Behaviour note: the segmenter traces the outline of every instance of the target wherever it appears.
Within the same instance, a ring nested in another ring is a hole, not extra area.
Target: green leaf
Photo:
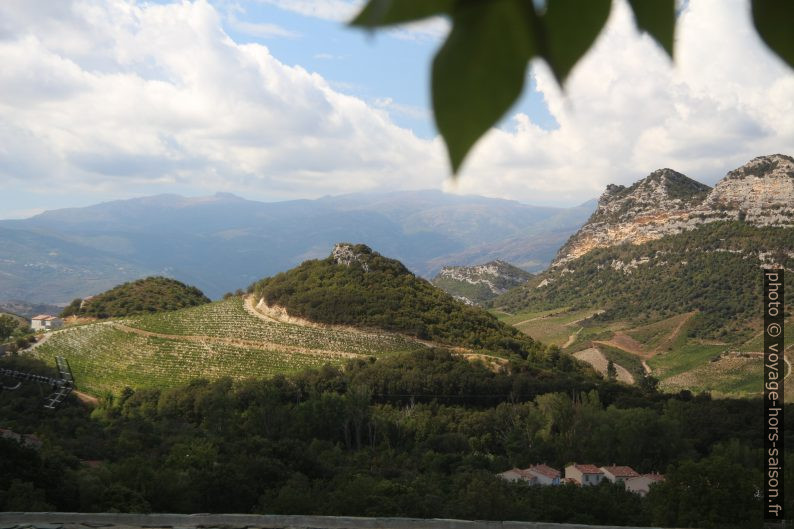
[[[662,46],[671,58],[673,57],[673,46],[675,22],[675,0],[628,0],[630,4],[635,16],[637,26],[640,30],[648,33]]]
[[[609,15],[611,0],[548,0],[547,9],[540,19],[543,29],[539,46],[542,54],[548,63],[560,84],[564,82],[576,62],[585,54],[601,31]]]
[[[769,47],[774,52],[790,66],[794,68],[794,3],[789,0],[753,0],[752,9],[754,25],[762,39]]]
[[[403,23],[418,20],[432,16],[450,13],[455,0],[371,0],[350,23],[351,25],[369,28]]]
[[[527,12],[533,4],[527,0],[475,0],[458,4],[453,15],[453,28],[444,44],[435,57],[432,69],[432,99],[436,124],[445,141],[454,174],[458,171],[467,152],[482,135],[501,118],[522,92],[528,61],[535,54]]]

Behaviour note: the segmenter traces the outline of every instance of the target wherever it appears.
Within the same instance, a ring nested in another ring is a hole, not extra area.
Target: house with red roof
[[[498,474],[496,476],[513,483],[517,482],[522,481],[526,482],[530,484],[536,484],[537,480],[535,476],[531,474],[527,470],[523,470],[518,468],[514,468]]]
[[[561,472],[544,464],[530,466],[530,467],[524,470],[536,478],[538,484],[543,485],[560,485]]]
[[[594,465],[588,464],[580,464],[574,463],[565,467],[565,476],[566,480],[570,480],[583,486],[596,485],[606,478],[604,474],[599,468]]]
[[[34,316],[31,320],[31,326],[32,330],[37,331],[42,330],[46,331],[58,328],[63,325],[63,320],[55,316],[44,314]]]
[[[613,483],[622,483],[631,478],[639,477],[641,475],[629,466],[616,466],[603,466],[599,468],[603,473],[606,479],[607,479]]]
[[[641,496],[645,496],[649,491],[650,486],[659,482],[664,481],[664,476],[657,473],[648,473],[627,479],[625,482],[626,490],[639,494]]]

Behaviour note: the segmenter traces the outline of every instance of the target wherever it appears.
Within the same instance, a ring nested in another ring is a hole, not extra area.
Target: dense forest
[[[257,298],[264,298],[269,305],[277,305],[286,308],[290,315],[303,317],[316,322],[372,327],[411,335],[416,337],[441,343],[483,349],[503,355],[517,354],[525,358],[530,354],[540,361],[544,347],[514,328],[502,323],[482,309],[465,305],[412,273],[400,262],[383,256],[364,245],[350,245],[357,258],[349,264],[338,264],[333,256],[320,260],[309,260],[291,270],[253,284],[249,289]]]
[[[170,278],[156,276],[137,280],[119,285],[108,291],[85,300],[76,299],[60,313],[63,318],[74,315],[101,318],[123,317],[133,315],[175,310],[211,302],[199,289]]]
[[[0,394],[0,425],[20,433],[36,433],[44,442],[40,451],[0,438],[0,511],[73,511],[238,512],[429,517],[724,528],[757,527],[761,518],[762,404],[756,400],[713,400],[707,395],[667,395],[613,383],[576,380],[544,384],[525,361],[514,360],[509,371],[497,373],[436,349],[374,361],[353,361],[343,369],[326,367],[268,380],[196,382],[169,390],[127,390],[90,411],[72,399],[55,413],[42,408],[42,390],[33,384]],[[559,469],[571,462],[630,465],[640,472],[662,471],[667,478],[643,498],[608,482],[595,487],[510,485],[494,475],[509,468],[544,462]],[[17,356],[1,363],[42,372],[51,368]],[[794,462],[788,461],[786,478],[792,483]],[[788,425],[786,440],[792,446],[794,429]],[[791,494],[786,509],[794,509]]]
[[[789,269],[794,268],[794,230],[774,227],[757,227],[737,221],[712,223],[699,228],[638,245],[624,244],[608,248],[598,248],[565,265],[565,270],[554,269],[536,277],[525,286],[514,289],[493,301],[493,305],[512,311],[527,309],[548,309],[566,306],[577,307],[597,307],[607,309],[600,319],[653,319],[694,311],[699,311],[697,324],[692,327],[692,332],[703,337],[721,337],[743,331],[749,319],[758,319],[761,314],[761,278],[759,258],[763,255],[768,263],[775,262]],[[794,289],[794,277],[786,275],[786,289]]]

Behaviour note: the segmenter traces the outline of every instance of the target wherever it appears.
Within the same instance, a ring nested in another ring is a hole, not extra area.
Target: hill
[[[632,372],[635,379],[651,372],[666,390],[705,390],[731,394],[758,394],[761,388],[762,346],[757,339],[761,326],[760,268],[775,266],[794,270],[794,158],[776,154],[757,158],[729,173],[712,190],[670,169],[659,170],[629,187],[609,185],[590,220],[561,248],[551,268],[491,302],[504,312],[499,316],[529,335],[591,358],[601,355]],[[787,275],[785,284],[791,288],[792,274]]]
[[[168,276],[196,286],[214,299],[262,277],[290,269],[307,259],[324,257],[339,240],[364,240],[383,253],[397,257],[417,274],[430,277],[447,263],[473,264],[503,258],[527,270],[538,271],[548,266],[560,245],[585,221],[596,205],[591,202],[575,208],[538,207],[508,200],[446,194],[435,190],[380,193],[361,193],[316,199],[264,203],[221,193],[203,198],[162,195],[110,202],[86,207],[48,211],[28,219],[0,221],[0,301],[14,299],[65,305],[73,299],[96,294],[123,282],[154,275]]]
[[[209,299],[198,289],[173,279],[162,277],[149,277],[120,285],[96,296],[82,300],[76,300],[62,312],[64,316],[75,315],[102,318],[112,318],[174,310],[209,303]]]
[[[558,267],[595,249],[609,247],[624,243],[639,244],[665,236],[684,232],[712,222],[739,220],[758,226],[773,226],[794,227],[794,157],[776,154],[756,158],[729,173],[712,189],[670,169],[659,169],[629,187],[609,185],[600,198],[596,210],[584,225],[560,249],[551,266]]]
[[[307,261],[291,270],[253,284],[249,290],[268,307],[279,306],[291,316],[305,318],[313,322],[368,327],[403,333],[422,339],[452,345],[492,351],[502,355],[519,354],[524,357],[542,352],[543,347],[481,309],[465,305],[412,273],[400,262],[383,256],[364,245],[337,244],[327,259]]]
[[[531,274],[504,261],[496,260],[484,264],[472,266],[446,266],[433,278],[432,283],[457,299],[471,305],[480,305],[504,293],[511,288],[521,285],[531,278]]]
[[[237,380],[248,378],[262,378],[328,364],[340,366],[351,359],[387,356],[394,353],[427,349],[420,342],[403,337],[384,333],[318,329],[274,322],[254,313],[252,307],[246,308],[242,299],[235,296],[228,299],[170,312],[140,315],[68,328],[52,333],[47,341],[37,346],[30,354],[53,364],[55,356],[64,356],[70,363],[78,388],[91,394],[119,393],[124,387],[141,388],[173,387],[197,378],[215,379],[227,377]]]
[[[650,320],[696,311],[700,314],[693,333],[704,338],[721,338],[744,329],[762,314],[759,286],[760,267],[778,264],[790,269],[794,268],[794,229],[778,227],[759,227],[734,221],[709,223],[693,230],[639,244],[624,243],[613,247],[593,249],[583,256],[565,263],[564,268],[553,268],[533,278],[526,286],[515,289],[494,300],[494,305],[512,312],[527,310],[545,310],[561,307],[587,308],[596,307],[606,311],[598,317],[603,320],[615,319]],[[787,276],[786,285],[792,280]]]

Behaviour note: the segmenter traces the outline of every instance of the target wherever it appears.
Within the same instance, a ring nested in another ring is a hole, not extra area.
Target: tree
[[[19,321],[15,318],[9,315],[3,314],[0,317],[0,341],[4,340],[10,337],[14,331],[19,327]]]
[[[370,0],[352,22],[354,26],[371,29],[410,22],[438,15],[448,16],[454,26],[435,57],[432,68],[432,101],[436,125],[445,141],[453,172],[457,173],[466,155],[479,138],[501,119],[523,90],[528,62],[534,58],[542,58],[549,66],[561,86],[573,67],[584,55],[603,29],[611,9],[611,0],[547,0],[541,9],[531,0]],[[794,33],[789,25],[794,18],[794,3],[787,0],[752,0],[753,21],[760,36],[773,52],[794,68]],[[651,35],[672,58],[675,26],[675,0],[628,0],[639,29]]]
[[[609,360],[607,366],[606,372],[607,378],[608,380],[613,381],[617,379],[617,371],[614,362],[611,360]]]

